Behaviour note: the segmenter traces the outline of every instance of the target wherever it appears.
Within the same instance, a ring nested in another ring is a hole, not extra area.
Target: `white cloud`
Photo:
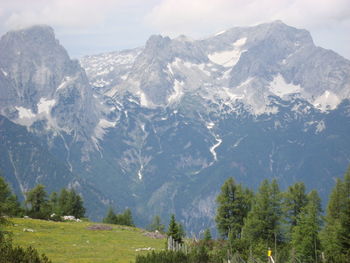
[[[104,24],[112,17],[117,15],[120,11],[143,2],[140,0],[131,0],[127,1],[119,0],[30,0],[12,0],[2,4],[2,9],[7,11],[2,13],[2,21],[7,29],[15,29],[37,24],[48,24],[55,27],[86,28],[93,26],[99,26]]]
[[[234,26],[239,25],[251,25],[259,23],[278,19],[298,26],[311,27],[327,25],[329,22],[342,21],[346,21],[350,24],[350,5],[348,0],[250,0],[190,0],[164,0],[157,4],[146,17],[146,21],[163,32],[179,33],[196,29],[202,31],[206,28]]]
[[[63,43],[70,49],[70,43],[74,44],[73,53],[79,50],[79,54],[86,52],[102,52],[98,48],[102,45],[108,47],[123,48],[143,44],[151,33],[159,33],[173,37],[182,34],[188,35],[195,38],[201,38],[235,26],[247,26],[279,19],[292,26],[310,30],[317,44],[324,47],[334,49],[350,59],[350,33],[350,7],[349,0],[145,0],[16,0],[0,1],[0,34],[12,29],[16,29],[36,24],[47,24],[52,26]],[[78,48],[78,44],[85,45]]]
[[[316,44],[330,48],[337,46],[338,50],[342,51],[343,55],[350,57],[350,48],[345,44],[338,44],[342,41],[350,42],[350,5],[349,0],[237,0],[163,0],[158,3],[145,18],[145,22],[156,29],[163,34],[173,36],[184,34],[195,37],[199,37],[214,33],[235,26],[247,26],[275,20],[281,20],[290,25],[301,28],[305,28],[311,31],[312,35],[316,37]]]

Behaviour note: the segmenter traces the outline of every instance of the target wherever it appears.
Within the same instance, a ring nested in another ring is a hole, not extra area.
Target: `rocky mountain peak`
[[[0,84],[0,97],[3,102],[0,106],[0,114],[4,115],[19,124],[29,127],[37,121],[44,121],[47,127],[90,136],[97,121],[97,113],[91,87],[84,71],[80,66],[78,61],[70,59],[67,52],[59,43],[51,26],[39,25],[15,31],[11,31],[4,35],[0,40]]]

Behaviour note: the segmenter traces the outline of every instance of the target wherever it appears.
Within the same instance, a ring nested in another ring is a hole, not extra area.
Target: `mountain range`
[[[224,181],[231,176],[245,185],[255,189],[264,178],[277,178],[282,189],[297,181],[304,181],[308,189],[317,189],[325,199],[336,178],[342,175],[350,162],[350,61],[332,51],[315,46],[309,31],[289,26],[280,21],[249,27],[236,27],[197,41],[184,35],[173,39],[159,35],[151,36],[143,47],[82,57],[80,61],[72,60],[56,38],[52,28],[41,25],[6,33],[0,40],[0,169],[20,197],[37,183],[44,183],[50,192],[67,186],[74,188],[83,195],[90,218],[101,219],[110,205],[118,209],[131,208],[138,225],[146,225],[154,215],[160,215],[165,222],[173,212],[189,231],[196,233],[205,228],[214,226],[215,199]]]

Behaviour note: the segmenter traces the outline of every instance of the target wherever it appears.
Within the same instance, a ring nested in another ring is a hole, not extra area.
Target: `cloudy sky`
[[[350,0],[0,0],[0,34],[3,35],[7,31],[21,28],[36,24],[47,24],[53,27],[59,40],[73,57],[136,47],[143,45],[151,34],[158,34],[167,35],[173,37],[182,34],[195,38],[203,38],[235,26],[248,26],[279,19],[292,26],[308,29],[311,33],[317,46],[334,50],[350,60]]]

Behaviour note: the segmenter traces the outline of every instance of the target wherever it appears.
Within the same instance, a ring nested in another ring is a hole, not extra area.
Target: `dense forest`
[[[217,210],[215,221],[220,238],[214,240],[211,235],[210,230],[206,229],[200,240],[185,238],[185,232],[181,223],[176,221],[175,215],[171,215],[169,225],[166,233],[168,237],[167,250],[136,257],[136,263],[177,262],[191,262],[212,263],[230,260],[232,262],[264,262],[270,259],[276,262],[305,262],[350,263],[350,167],[342,179],[338,178],[329,197],[326,211],[322,211],[321,200],[316,190],[307,191],[304,183],[298,182],[288,187],[285,191],[281,191],[276,180],[264,180],[256,192],[235,182],[233,177],[225,181],[217,198]],[[39,256],[35,249],[14,247],[8,233],[3,229],[5,225],[10,223],[8,217],[18,217],[27,216],[34,218],[58,221],[64,220],[68,215],[77,220],[85,216],[85,211],[82,198],[72,189],[63,189],[58,193],[54,192],[48,195],[43,185],[39,185],[27,192],[23,208],[4,179],[0,177],[0,245],[1,262],[16,262],[14,261],[1,261],[5,258],[12,259],[21,259],[17,262],[31,262],[30,258],[35,258],[36,262],[49,262],[45,255]],[[131,210],[127,208],[123,213],[117,214],[110,207],[103,222],[108,223],[134,226]],[[149,231],[166,232],[159,216],[155,216],[148,228]]]

